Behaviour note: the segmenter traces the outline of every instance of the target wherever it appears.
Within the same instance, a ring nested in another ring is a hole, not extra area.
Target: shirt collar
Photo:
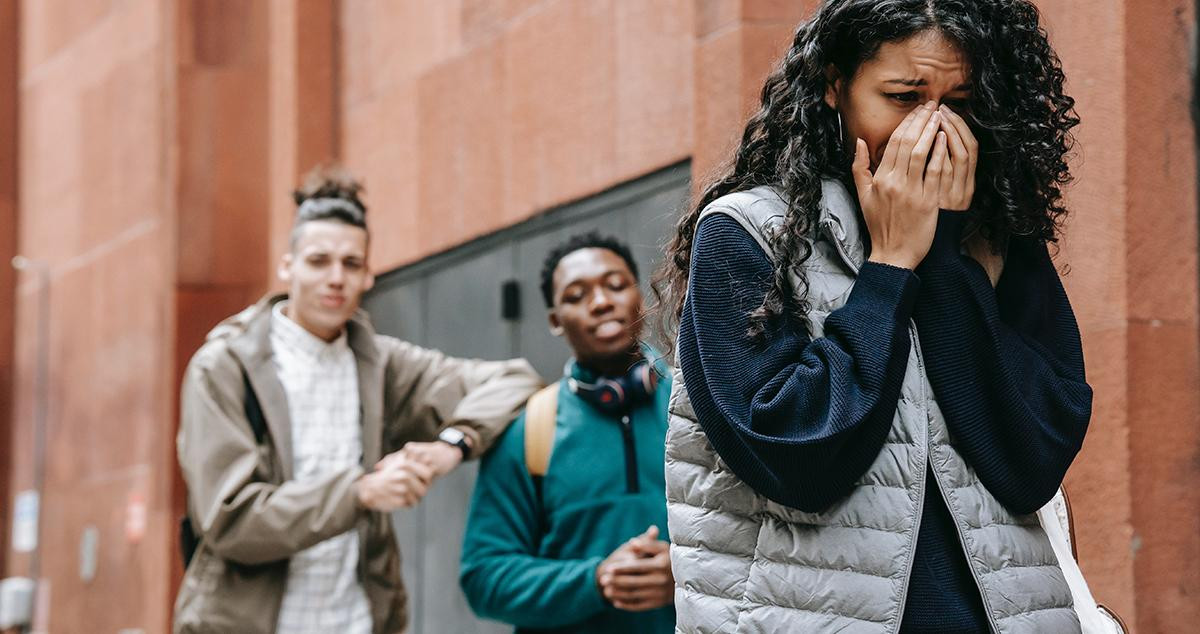
[[[284,309],[289,302],[285,300],[276,303],[272,308],[272,323],[271,334],[273,342],[277,345],[283,345],[302,354],[307,357],[316,358],[348,349],[348,340],[345,328],[333,342],[327,342],[309,332],[285,314]]]

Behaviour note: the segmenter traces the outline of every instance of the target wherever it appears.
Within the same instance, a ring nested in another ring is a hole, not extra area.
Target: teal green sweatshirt
[[[525,415],[512,424],[489,454],[483,457],[466,528],[459,582],[473,610],[480,616],[515,625],[518,632],[545,632],[649,634],[674,632],[674,612],[671,606],[641,613],[621,611],[608,604],[597,587],[594,574],[599,562],[627,540],[644,532],[651,524],[658,525],[661,540],[667,536],[664,465],[667,406],[671,387],[668,369],[659,365],[660,380],[652,399],[633,409],[629,417],[632,443],[628,443],[620,416],[606,415],[570,392],[560,379],[554,447],[542,486],[544,508],[540,508],[525,458]],[[579,377],[585,371],[574,364],[569,372]]]

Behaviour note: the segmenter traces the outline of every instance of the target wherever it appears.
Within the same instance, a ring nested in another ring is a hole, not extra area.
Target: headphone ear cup
[[[654,369],[650,363],[646,362],[641,366],[640,373],[641,383],[644,387],[646,396],[652,395],[655,391],[658,377]]]
[[[596,383],[596,387],[594,395],[598,403],[604,408],[616,410],[621,408],[626,400],[627,394],[620,382],[608,379],[602,379]]]
[[[614,378],[602,377],[591,383],[586,383],[573,378],[569,379],[568,386],[571,391],[596,407],[610,413],[619,413],[627,408],[630,403],[636,403],[646,399],[653,394],[657,383],[657,377],[651,365],[643,360],[631,368],[626,375]]]
[[[627,391],[619,381],[606,378],[601,378],[594,383],[585,383],[572,380],[569,386],[574,393],[603,411],[610,412],[617,412],[621,410],[627,397]]]
[[[653,369],[649,363],[645,361],[641,361],[633,367],[626,379],[630,387],[629,396],[637,400],[641,400],[646,399],[653,395],[657,382]]]

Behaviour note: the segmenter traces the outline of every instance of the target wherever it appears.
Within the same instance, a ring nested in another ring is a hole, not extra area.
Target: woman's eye
[[[914,91],[908,91],[910,92],[898,93],[886,93],[888,98],[901,103],[913,103],[919,100],[919,95]]]

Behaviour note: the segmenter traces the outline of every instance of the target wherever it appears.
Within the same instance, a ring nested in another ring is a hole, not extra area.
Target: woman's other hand
[[[941,131],[942,115],[932,101],[910,113],[892,134],[879,164],[873,175],[869,168],[870,161],[865,141],[857,140],[852,172],[871,241],[871,261],[908,269],[915,268],[926,255],[931,245],[936,227],[940,199],[953,191],[943,187],[943,173],[949,164],[946,134]]]

